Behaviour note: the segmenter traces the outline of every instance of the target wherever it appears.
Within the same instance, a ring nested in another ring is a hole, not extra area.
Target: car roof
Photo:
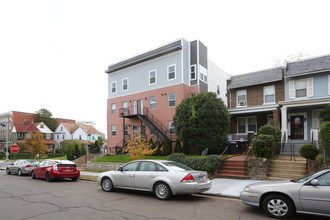
[[[63,164],[76,164],[74,162],[67,160],[52,160],[55,161],[56,163]]]

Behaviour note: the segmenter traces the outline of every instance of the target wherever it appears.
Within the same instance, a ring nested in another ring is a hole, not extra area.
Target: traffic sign
[[[14,146],[13,144],[10,148],[11,152],[15,154],[18,153],[19,150],[19,146],[14,144]]]

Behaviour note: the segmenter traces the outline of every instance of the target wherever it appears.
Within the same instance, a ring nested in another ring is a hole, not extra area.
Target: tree
[[[291,62],[297,61],[301,60],[310,56],[308,53],[299,52],[298,54],[294,55],[288,55],[285,59],[286,61]],[[283,66],[282,62],[281,62],[280,58],[279,58],[275,60],[274,63],[275,66]]]
[[[139,159],[143,159],[148,155],[153,155],[156,150],[157,149],[151,149],[151,145],[142,137],[140,135],[140,131],[134,131],[133,135],[131,140],[129,140],[127,145],[127,149],[126,151],[130,153],[130,157],[134,160]]]
[[[330,121],[325,121],[327,122],[323,122],[320,129],[320,135],[321,145],[325,151],[326,157],[329,158],[330,158]]]
[[[77,159],[78,158],[81,156],[80,148],[79,150],[78,144],[75,144],[74,151],[74,157],[75,155]]]
[[[330,121],[330,104],[328,105],[324,108],[324,109],[320,111],[320,118],[324,121]]]
[[[31,131],[30,136],[30,137],[26,139],[25,146],[25,151],[34,154],[38,154],[42,155],[46,153],[47,153],[48,149],[45,143],[44,142],[43,137],[44,137],[42,133],[40,132],[32,133]]]
[[[170,139],[167,137],[166,137],[163,145],[162,154],[165,156],[167,156],[171,154],[172,152],[172,145]]]
[[[208,93],[202,93],[184,100],[176,109],[176,113],[173,120],[173,124],[177,135],[183,143],[184,151],[197,148],[200,152],[208,147],[210,153],[217,154],[221,152],[226,146],[228,141],[227,137],[229,130],[230,119],[228,111],[222,100],[217,98],[215,93],[210,92]]]
[[[175,147],[174,152],[176,153],[180,153],[181,151],[181,144],[179,138],[177,138],[175,143]]]
[[[55,130],[58,125],[58,121],[56,119],[52,118],[52,113],[48,110],[43,108],[36,112],[36,122],[43,122],[53,131]]]
[[[150,138],[149,141],[150,148],[153,150],[153,149],[157,149],[157,148],[152,138]]]

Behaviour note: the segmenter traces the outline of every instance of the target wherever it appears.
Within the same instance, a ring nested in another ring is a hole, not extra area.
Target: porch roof
[[[266,105],[256,106],[248,107],[236,108],[230,109],[228,110],[230,114],[243,114],[250,113],[263,112],[267,112],[275,110],[278,110],[276,109],[280,106],[278,104],[274,104],[272,105]]]
[[[301,107],[308,106],[325,105],[330,104],[330,98],[320,98],[316,99],[304,99],[294,100],[282,101],[278,103],[284,107]]]

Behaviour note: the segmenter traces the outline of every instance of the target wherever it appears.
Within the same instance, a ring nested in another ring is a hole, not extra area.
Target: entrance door
[[[291,135],[292,139],[304,139],[304,116],[291,116]]]
[[[134,101],[134,114],[143,114],[143,100],[136,100],[138,101]]]

